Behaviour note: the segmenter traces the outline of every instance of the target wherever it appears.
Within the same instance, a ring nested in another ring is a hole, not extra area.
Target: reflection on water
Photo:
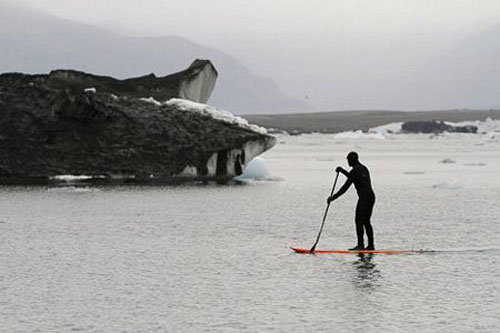
[[[354,261],[353,264],[356,269],[357,274],[353,281],[356,286],[362,289],[372,289],[378,285],[378,280],[380,279],[381,275],[380,271],[376,268],[376,264],[372,261],[374,254],[369,254],[360,253],[358,256],[358,260]]]

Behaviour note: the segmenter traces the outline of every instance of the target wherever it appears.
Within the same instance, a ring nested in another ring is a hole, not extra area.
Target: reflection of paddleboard
[[[341,250],[316,250],[311,253],[316,254],[351,254],[349,253],[356,254],[405,254],[420,253],[429,252],[422,250],[361,250],[357,251]],[[291,249],[297,253],[303,253],[308,254],[310,253],[310,249],[301,248],[297,248],[291,247]]]

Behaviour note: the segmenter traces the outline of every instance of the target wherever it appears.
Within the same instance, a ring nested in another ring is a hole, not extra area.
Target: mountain
[[[407,56],[402,58],[406,63],[392,61],[393,55],[388,54],[386,63],[394,65],[393,73],[384,77],[380,75],[380,85],[372,84],[372,92],[363,92],[360,88],[361,100],[372,100],[371,107],[364,105],[364,109],[416,110],[485,109],[500,109],[500,23],[487,29],[470,34],[455,42],[445,49],[427,45],[427,49],[433,52],[432,56],[427,56],[427,61],[418,63]]]
[[[154,37],[148,38],[123,36],[98,27],[62,19],[49,14],[10,4],[1,4],[0,9],[0,72],[47,73],[55,69],[72,69],[102,75],[109,75],[119,78],[141,76],[150,73],[160,76],[186,68],[194,59],[201,58],[210,59],[219,73],[218,81],[209,103],[236,113],[277,113],[306,111],[312,108],[301,101],[292,99],[284,95],[272,80],[252,73],[234,58],[224,52],[195,43],[187,39],[175,36]]]
[[[426,103],[428,108],[446,108],[452,106],[456,108],[500,108],[500,23],[485,30],[479,32],[464,40],[450,51],[441,55],[424,67],[420,72],[415,74],[415,80],[408,88],[418,92],[414,98],[415,102],[420,101]]]

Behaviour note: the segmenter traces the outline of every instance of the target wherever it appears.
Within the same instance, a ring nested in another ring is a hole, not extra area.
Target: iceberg
[[[227,111],[205,104],[215,83],[217,73],[209,61],[196,60],[187,70],[167,76],[158,78],[152,74],[137,78],[121,80],[69,70],[56,70],[47,75],[29,75],[18,73],[0,74],[0,130],[4,144],[0,145],[0,153],[3,158],[0,170],[0,183],[15,183],[80,182],[151,183],[177,182],[184,180],[216,180],[229,179],[242,173],[249,161],[274,146],[277,138],[268,134],[265,128],[251,124],[246,120]]]

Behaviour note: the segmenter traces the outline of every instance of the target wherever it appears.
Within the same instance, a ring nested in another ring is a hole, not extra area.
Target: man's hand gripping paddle
[[[324,213],[323,220],[316,240],[309,252],[312,253],[313,253],[318,243],[324,226],[328,212],[330,204],[330,202],[328,202],[326,209]],[[336,171],[336,175],[335,178],[331,192],[330,197],[333,195],[337,182],[339,174],[339,171]]]

